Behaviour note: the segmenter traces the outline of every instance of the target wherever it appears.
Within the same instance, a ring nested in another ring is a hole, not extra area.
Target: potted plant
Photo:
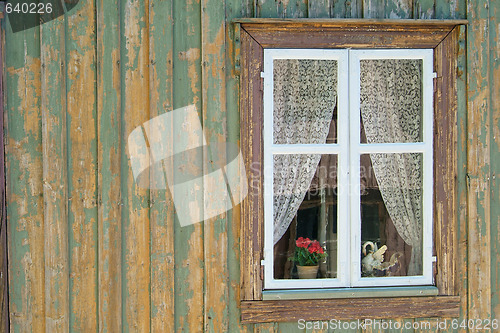
[[[296,241],[294,256],[289,259],[296,263],[297,267],[298,274],[300,279],[309,279],[316,278],[319,266],[319,263],[323,261],[327,256],[327,255],[317,240],[311,240],[308,238],[299,237]]]

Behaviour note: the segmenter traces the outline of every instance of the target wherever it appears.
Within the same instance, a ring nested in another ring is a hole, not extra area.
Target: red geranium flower
[[[321,246],[317,240],[311,240],[308,238],[299,237],[296,241],[296,246],[294,256],[289,258],[289,260],[294,261],[299,266],[313,266],[317,265],[327,257],[327,254]]]
[[[299,237],[296,241],[296,246],[299,247],[303,248],[307,248],[311,242],[312,241],[308,238]]]
[[[319,252],[321,248],[322,249],[318,241],[316,240],[312,242],[308,249],[310,253]]]

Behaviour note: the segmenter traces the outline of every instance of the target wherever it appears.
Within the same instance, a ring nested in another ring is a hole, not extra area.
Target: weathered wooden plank
[[[311,18],[329,18],[330,16],[331,8],[333,5],[333,1],[331,0],[310,0],[306,3],[308,4],[308,17]]]
[[[500,33],[500,2],[497,0],[490,0],[490,24],[489,40],[490,54],[490,71],[489,69],[491,112],[491,158],[491,208],[491,245],[492,249],[491,256],[491,281],[492,307],[491,314],[492,318],[500,318],[500,204],[500,183],[498,177],[500,177],[500,47],[499,43]]]
[[[41,332],[45,330],[45,311],[44,236],[42,166],[41,84],[40,37],[39,27],[15,33],[8,26],[5,37],[6,43],[5,83],[7,88],[6,93],[6,129],[7,133],[6,152],[6,174],[8,218],[9,276],[9,303],[11,330],[17,332],[31,330]]]
[[[457,61],[458,65],[457,72],[457,129],[458,133],[457,144],[457,166],[458,210],[457,214],[458,218],[457,229],[458,238],[457,279],[457,287],[458,293],[461,297],[460,318],[467,318],[467,307],[468,297],[462,297],[468,293],[468,279],[467,256],[468,250],[467,241],[468,237],[467,232],[467,184],[466,180],[467,170],[467,91],[466,85],[467,77],[466,70],[467,66],[466,55],[466,26],[459,26],[459,37]]]
[[[290,322],[288,323],[278,323],[277,326],[277,331],[281,333],[301,332],[305,332],[303,331],[305,330],[299,329],[298,322]]]
[[[121,267],[122,230],[121,225],[121,196],[120,189],[122,152],[120,146],[122,137],[121,130],[121,87],[120,48],[120,8],[118,0],[96,2],[97,30],[97,95],[98,175],[98,283],[99,287],[98,304],[99,330],[103,332],[116,332],[121,331],[122,298]]]
[[[235,24],[231,24],[232,19],[251,16],[253,10],[243,1],[226,1],[226,100],[227,136],[228,149],[231,149],[231,145],[240,147],[240,124],[239,109],[240,76],[236,68],[236,57],[240,52],[240,33]],[[227,234],[228,242],[227,267],[229,275],[229,281],[228,300],[229,304],[228,311],[228,332],[247,332],[253,329],[250,325],[242,325],[240,321],[240,313],[239,309],[240,293],[240,222],[241,206],[239,204],[227,213]],[[245,177],[244,170],[236,170],[241,178]]]
[[[335,18],[359,18],[363,17],[363,0],[331,0],[330,9],[330,17]]]
[[[301,0],[287,0],[283,1],[279,0],[255,0],[257,10],[256,17],[269,18],[296,18],[307,17],[308,6],[307,1]]]
[[[363,18],[369,19],[378,18],[385,18],[385,7],[386,1],[374,0],[363,0]]]
[[[262,286],[260,266],[263,232],[263,226],[261,222],[263,218],[263,210],[262,165],[260,158],[263,148],[262,131],[259,130],[263,120],[263,112],[261,82],[259,74],[262,70],[263,51],[259,44],[247,33],[242,30],[242,59],[240,105],[241,110],[243,110],[240,128],[242,142],[245,142],[245,147],[242,152],[249,186],[252,190],[242,203],[241,208],[241,233],[242,237],[241,244],[241,300],[261,300]]]
[[[93,2],[86,2],[76,7],[66,16],[67,24],[67,31],[65,35],[67,72],[66,85],[67,89],[68,169],[68,201],[70,284],[70,330],[79,331],[96,331],[98,327],[97,305],[98,301],[97,256],[97,135],[96,130],[97,116],[95,82],[96,76],[96,41],[94,28],[95,24],[95,8]]]
[[[413,3],[413,19],[431,19],[435,18],[435,7],[436,5],[435,0],[415,0]],[[447,2],[443,1],[436,1],[443,5],[440,7],[445,7],[449,8],[452,5]],[[449,16],[442,16],[438,18],[449,18]]]
[[[5,172],[5,152],[4,144],[5,140],[4,129],[4,88],[3,84],[4,78],[3,74],[4,58],[4,48],[3,48],[5,41],[4,36],[4,29],[0,26],[0,110],[0,144],[0,165],[3,165],[4,167],[0,169],[0,328],[7,332],[10,330],[9,320],[8,277],[8,263],[7,232],[6,194]]]
[[[226,1],[216,0],[202,0],[201,5],[201,14],[202,46],[201,50],[202,70],[202,111],[203,127],[206,139],[209,145],[208,154],[204,156],[203,161],[204,174],[212,173],[220,166],[225,166],[227,161],[226,150],[227,118],[225,73],[226,69],[225,48],[225,9]],[[213,177],[206,177],[203,184],[204,208],[204,252],[205,274],[204,297],[204,330],[212,332],[228,332],[228,287],[229,277],[227,257],[228,251],[227,224],[227,214],[225,213],[213,218],[208,217],[212,209],[231,206],[231,198],[220,192],[219,182]]]
[[[288,18],[301,18],[308,17],[308,1],[300,0],[289,0],[287,1],[279,1],[280,7],[281,17]]]
[[[204,264],[203,223],[181,227],[177,218],[174,227],[175,257],[175,320],[176,330],[181,331],[200,332],[204,330],[204,313],[203,309],[204,295]],[[190,105],[194,105],[200,116],[202,108],[201,37],[201,7],[199,1],[191,1],[175,0],[173,4],[175,20],[174,25],[174,50],[173,54],[175,83],[173,87],[174,101],[174,109]],[[194,203],[189,212],[193,218],[203,216],[203,181],[199,179],[194,181],[193,190],[190,196],[180,200]],[[190,161],[193,167],[198,170],[202,170],[202,156],[197,156]],[[202,137],[194,133],[190,140],[202,143]],[[184,144],[188,138],[179,138],[179,144]],[[178,193],[174,193],[174,198],[179,198]]]
[[[326,20],[317,19],[299,20],[244,19],[240,21],[243,29],[250,33],[262,47],[289,47],[293,48],[302,47],[355,47],[359,48],[374,47],[386,47],[389,42],[392,47],[399,48],[413,47],[426,48],[435,48],[441,41],[453,28],[455,24],[460,24],[467,21],[443,21],[435,22],[431,21],[399,20],[357,20],[353,19],[345,20]]]
[[[282,1],[274,0],[254,0],[255,5],[256,9],[255,17],[264,18],[273,18],[284,17],[279,15],[281,13],[280,8],[280,2]]]
[[[491,145],[490,141],[491,125],[490,105],[489,54],[489,0],[469,3],[467,16],[471,20],[468,27],[467,46],[469,51],[467,55],[468,89],[468,138],[467,143],[468,179],[468,315],[470,319],[483,318],[489,318],[491,314],[491,254],[490,233],[491,229],[490,202],[490,153]]]
[[[278,324],[276,323],[266,323],[262,324],[254,325],[254,333],[271,333],[278,332]]]
[[[434,8],[435,15],[434,15],[436,19],[452,19],[465,18],[467,17],[466,13],[467,9],[467,1],[463,0],[457,1],[435,0],[435,10]]]
[[[69,283],[68,274],[69,270],[68,253],[68,228],[67,221],[68,217],[67,204],[68,197],[67,174],[67,157],[66,146],[67,142],[66,123],[66,73],[64,17],[60,17],[40,26],[41,39],[42,123],[43,173],[44,219],[44,233],[45,245],[44,249],[45,267],[46,330],[52,332],[67,332],[69,328]]]
[[[459,312],[460,296],[442,296],[438,297],[421,297],[380,299],[357,299],[315,300],[273,301],[241,301],[242,323],[263,322],[288,322],[300,319],[309,320],[323,320],[333,318],[340,320],[346,320],[362,318],[379,319],[393,318],[444,317],[457,317]],[[373,308],[378,309],[374,313]]]
[[[149,215],[150,197],[149,184],[145,184],[145,188],[141,187],[134,179],[130,165],[126,159],[126,165],[122,164],[122,199],[127,210],[122,214],[123,238],[124,243],[123,247],[122,278],[123,298],[122,302],[123,310],[122,326],[124,331],[150,332],[150,219]],[[128,135],[135,129],[150,119],[149,108],[149,27],[148,23],[149,1],[139,2],[130,0],[122,4],[121,25],[123,29],[122,52],[121,58],[122,68],[122,91],[123,109],[122,120],[124,137],[122,137],[124,146]],[[144,177],[149,179],[149,173],[145,170]]]
[[[399,19],[408,19],[412,18],[413,14],[413,0],[386,0],[384,8],[384,18]]]
[[[456,84],[456,72],[457,64],[456,59],[458,39],[458,28],[455,28],[441,44],[435,50],[435,70],[437,74],[436,83],[436,92],[434,102],[435,106],[434,127],[434,158],[435,162],[434,171],[434,180],[440,180],[434,187],[434,234],[439,246],[434,247],[438,260],[438,269],[435,280],[441,295],[456,295],[458,291],[455,282],[455,277],[457,270],[457,256],[458,248],[456,223],[457,219],[457,188],[456,184],[457,174],[457,136],[456,125],[457,121]]]
[[[174,277],[174,206],[171,193],[168,189],[164,190],[151,190],[150,221],[151,233],[151,332],[175,332],[175,319],[174,315],[175,303],[174,294],[175,290]],[[149,47],[150,69],[149,73],[150,83],[150,117],[152,118],[173,110],[173,85],[174,81],[173,72],[173,27],[172,2],[152,0],[149,5]],[[167,146],[173,143],[173,132],[172,123],[163,133],[149,132],[151,141],[156,141],[155,136],[160,136]],[[162,173],[163,169],[154,168],[150,171],[152,180],[156,179],[158,172]],[[173,166],[170,160],[164,160],[164,168],[172,170]]]

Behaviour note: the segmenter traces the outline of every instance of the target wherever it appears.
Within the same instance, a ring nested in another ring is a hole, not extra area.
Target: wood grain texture
[[[461,297],[460,318],[467,318],[468,304],[467,295],[468,289],[468,279],[467,256],[468,250],[467,241],[468,237],[467,232],[467,227],[468,223],[467,218],[467,164],[467,104],[466,85],[467,79],[467,66],[466,55],[467,51],[466,38],[466,26],[459,26],[459,33],[458,54],[457,59],[458,64],[457,73],[457,129],[458,133],[457,148],[457,160],[458,208],[458,221],[457,225],[458,241],[458,251],[457,270],[458,268],[457,283],[458,293]]]
[[[182,227],[177,218],[174,226],[175,260],[175,326],[177,331],[200,332],[204,330],[204,256],[203,223],[197,223]],[[202,117],[202,86],[201,47],[201,6],[200,1],[193,1],[175,0],[173,4],[174,12],[174,50],[173,54],[174,66],[173,75],[175,79],[173,88],[174,104],[174,109],[191,105],[195,105],[200,121]],[[184,200],[199,203],[192,206],[189,213],[194,217],[202,217],[204,213],[203,200],[204,191],[202,179],[193,182],[193,191]],[[196,170],[202,170],[202,156],[195,156],[189,161]],[[201,144],[202,140],[201,136],[195,133],[188,139]],[[189,138],[176,138],[182,144]],[[174,192],[174,198],[179,198],[178,194]]]
[[[174,206],[172,198],[172,193],[168,190],[151,190],[150,218],[151,234],[151,328],[151,332],[175,332],[175,315],[174,310],[175,306],[174,259]],[[173,5],[171,1],[162,1],[152,0],[149,4],[149,77],[150,115],[151,119],[167,112],[173,111],[173,86],[174,82],[173,71]],[[155,136],[159,134],[166,144],[173,143],[173,131],[172,124],[161,133],[151,132],[149,139],[155,141]],[[151,169],[151,180],[157,179],[157,172],[162,173],[163,169]],[[173,169],[173,164],[166,159],[163,163],[165,169]]]
[[[241,141],[246,143],[242,148],[242,153],[246,168],[249,187],[249,194],[242,203],[241,208],[241,299],[246,300],[261,299],[262,285],[260,264],[263,239],[263,206],[262,167],[261,158],[263,151],[263,144],[261,126],[263,119],[262,93],[260,75],[262,69],[263,51],[259,44],[246,32],[242,32],[242,60],[240,105],[242,109],[241,130]]]
[[[4,78],[3,74],[4,62],[4,48],[5,42],[4,33],[4,29],[0,27],[0,116],[0,144],[0,165],[3,165],[4,167],[0,168],[0,330],[8,332],[10,328],[9,317],[9,304],[8,273],[8,262],[7,225],[6,196],[5,169],[5,148],[3,143],[5,142],[4,123],[4,117],[5,113],[4,108]]]
[[[457,295],[455,280],[457,272],[457,254],[458,250],[457,233],[457,129],[457,103],[456,78],[458,35],[458,28],[455,28],[448,36],[435,50],[435,71],[438,75],[435,80],[436,90],[434,101],[435,108],[434,137],[434,181],[434,233],[435,253],[438,259],[437,268],[436,285],[439,289],[440,295]]]
[[[225,142],[227,137],[226,98],[226,69],[225,52],[226,34],[224,14],[226,1],[216,0],[201,0],[201,33],[202,41],[201,50],[202,72],[202,112],[203,128],[209,149],[203,159],[204,175],[218,170],[218,166],[225,166],[227,159]],[[231,204],[231,198],[219,192],[218,182],[214,182],[214,177],[206,177],[203,184],[204,212],[204,270],[204,330],[212,332],[228,332],[228,286],[229,274],[227,264],[228,249],[227,226],[227,216],[225,212],[213,218],[208,218],[209,211],[217,207],[226,207]],[[226,183],[226,191],[229,189]]]
[[[325,320],[325,318],[334,318],[338,320],[346,320],[362,318],[378,319],[407,317],[411,318],[428,317],[457,317],[459,312],[460,296],[442,296],[438,297],[431,297],[360,299],[312,300],[288,301],[245,301],[241,302],[242,323],[263,322],[282,322],[295,321],[299,319],[310,320]],[[372,310],[376,308],[376,313]]]
[[[416,19],[434,19],[436,15],[435,16],[436,9],[435,11],[436,1],[434,0],[414,0],[413,5],[413,18]],[[441,16],[440,19],[446,18],[450,18],[445,16]],[[447,4],[448,7],[451,7],[450,4]],[[444,2],[439,2],[442,3]]]
[[[10,88],[5,93],[7,141],[5,146],[6,160],[6,192],[8,212],[8,219],[9,305],[11,330],[16,332],[30,330],[41,332],[45,330],[45,283],[43,193],[43,180],[41,89],[40,28],[35,28],[13,34],[10,28],[6,31],[6,49],[5,74],[5,86]]]
[[[78,6],[67,16],[66,53],[67,75],[66,87],[67,91],[67,116],[68,140],[67,145],[68,153],[68,213],[69,235],[70,291],[70,330],[79,331],[97,331],[98,325],[97,303],[98,305],[97,248],[97,140],[97,114],[95,85],[96,75],[96,61],[95,16],[86,14],[95,12],[94,2],[86,2]]]
[[[489,40],[490,46],[490,68],[489,72],[490,78],[491,126],[492,130],[490,135],[491,147],[491,178],[491,236],[491,287],[492,307],[491,314],[492,318],[500,318],[500,204],[500,183],[499,179],[500,175],[500,47],[499,43],[500,33],[500,4],[498,0],[490,0],[490,24]]]
[[[120,35],[120,11],[119,1],[96,1],[97,39],[97,105],[98,177],[98,279],[99,291],[98,300],[99,330],[103,332],[117,332],[122,330],[122,270],[121,253],[122,245],[121,192],[120,188],[121,176],[121,113],[122,109],[121,96]]]
[[[333,5],[331,0],[311,0],[307,2],[308,8],[308,18],[328,18],[330,17],[331,7]]]
[[[490,208],[491,202],[490,161],[491,153],[491,108],[490,82],[489,17],[489,0],[471,3],[468,8],[468,17],[471,21],[468,27],[468,33],[467,40],[469,53],[467,58],[468,84],[467,91],[468,95],[467,142],[468,216],[468,311],[468,318],[491,318],[491,212]]]
[[[236,67],[236,61],[241,50],[239,26],[230,23],[234,18],[245,17],[251,15],[252,10],[245,1],[226,1],[226,68],[225,72],[226,94],[227,143],[241,150],[240,137],[240,118],[239,113],[231,110],[239,110],[240,77]],[[240,203],[227,212],[227,242],[228,240],[227,268],[229,276],[228,288],[228,332],[246,332],[251,331],[252,325],[242,325],[240,321],[239,300],[240,302],[240,243],[241,204]],[[240,177],[246,177],[245,171],[238,168],[237,172]],[[241,63],[239,63],[239,68],[241,68]]]
[[[122,189],[124,204],[127,208],[122,214],[123,224],[123,260],[122,264],[123,310],[122,326],[125,331],[144,332],[149,332],[150,328],[150,212],[150,193],[149,188],[142,188],[135,181],[127,159],[125,167],[122,163]],[[150,119],[149,86],[149,11],[149,1],[139,2],[131,0],[122,5],[121,22],[123,29],[122,56],[121,54],[122,70],[123,112],[122,116],[123,130],[122,145],[126,142],[129,134],[135,129]],[[147,180],[149,177],[149,171],[144,171]]]
[[[43,161],[43,188],[45,228],[44,233],[45,245],[44,251],[45,267],[46,330],[52,332],[65,332],[69,330],[69,280],[68,243],[68,227],[67,223],[68,215],[67,153],[66,90],[66,73],[64,17],[60,17],[40,27],[41,39],[41,53],[42,133]]]
[[[435,48],[441,41],[453,28],[457,24],[462,24],[467,21],[446,21],[384,20],[322,20],[318,19],[288,20],[277,20],[267,19],[257,20],[243,19],[239,21],[244,29],[264,48],[286,47],[291,48],[315,47],[320,48],[335,48],[342,47],[348,48],[385,47],[389,44],[395,48]]]

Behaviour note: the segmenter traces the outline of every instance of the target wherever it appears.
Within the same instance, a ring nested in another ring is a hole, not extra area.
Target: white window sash
[[[432,50],[345,50],[299,49],[264,49],[264,127],[263,131],[264,147],[264,258],[264,289],[291,289],[381,286],[422,285],[432,284],[432,197],[433,171],[432,150],[433,100],[432,77],[433,59]],[[273,158],[274,154],[338,154],[338,203],[337,215],[338,226],[337,279],[274,279],[273,226]],[[423,275],[415,277],[393,277],[361,278],[360,266],[361,248],[361,232],[359,184],[359,162],[360,154],[375,152],[407,153],[412,152],[422,153],[424,166],[423,177],[423,261]],[[274,59],[336,59],[338,65],[337,118],[337,144],[322,144],[318,145],[298,144],[292,145],[274,144],[273,135],[273,63]],[[423,143],[413,143],[361,144],[359,136],[360,131],[359,92],[359,59],[423,59]]]
[[[349,91],[350,109],[350,173],[351,177],[350,210],[352,231],[350,235],[351,241],[351,278],[350,283],[352,287],[384,286],[429,285],[433,283],[432,278],[432,218],[433,162],[432,158],[433,146],[433,49],[416,49],[378,50],[369,49],[365,50],[349,50],[350,87]],[[422,200],[423,220],[422,236],[423,242],[423,274],[419,276],[381,277],[361,277],[361,222],[360,209],[361,205],[360,188],[360,154],[377,153],[423,153],[423,196]],[[422,72],[423,87],[422,96],[423,108],[422,131],[423,143],[395,143],[373,144],[361,144],[360,133],[360,61],[366,59],[422,59]]]

